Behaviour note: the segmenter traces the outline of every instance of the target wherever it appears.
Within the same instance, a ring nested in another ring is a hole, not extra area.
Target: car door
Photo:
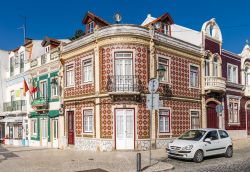
[[[211,130],[213,131],[209,131],[205,137],[204,140],[205,142],[205,139],[210,138],[211,140],[211,142],[206,142],[205,145],[205,155],[208,156],[218,154],[219,146],[220,148],[219,142],[219,138],[217,130]]]
[[[231,140],[227,132],[223,130],[218,130],[218,131],[220,138],[220,142],[219,140],[220,148],[222,148],[218,150],[220,150],[220,153],[224,153],[226,152],[226,148],[230,145],[231,141]]]

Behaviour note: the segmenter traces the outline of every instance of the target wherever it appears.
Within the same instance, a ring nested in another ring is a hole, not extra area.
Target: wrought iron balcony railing
[[[31,103],[32,108],[33,108],[37,111],[42,111],[47,110],[49,105],[48,98],[46,97],[38,97],[40,98],[33,99]]]
[[[108,76],[107,88],[108,92],[112,93],[113,92],[131,93],[138,93],[142,91],[142,84],[140,80],[139,81],[138,76],[134,75],[116,75],[112,76]]]
[[[15,111],[25,111],[26,109],[26,100],[16,100],[18,101],[6,102],[3,104],[4,110],[4,112]]]

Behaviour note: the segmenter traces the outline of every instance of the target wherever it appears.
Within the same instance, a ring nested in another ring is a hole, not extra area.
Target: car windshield
[[[199,130],[190,130],[188,131],[178,138],[178,139],[183,140],[189,140],[198,141],[203,137],[206,132],[207,131]]]

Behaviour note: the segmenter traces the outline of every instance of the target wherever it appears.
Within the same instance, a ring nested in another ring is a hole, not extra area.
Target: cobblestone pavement
[[[172,164],[175,168],[171,171],[178,172],[229,172],[250,172],[250,139],[246,140],[248,141],[245,140],[241,143],[236,142],[234,148],[235,146],[234,154],[232,158],[226,158],[223,156],[216,156],[205,158],[205,160],[201,163],[196,163],[189,161],[180,160],[174,159],[166,159],[162,161]]]
[[[17,147],[2,145],[0,145],[0,172],[108,172],[136,172],[136,151],[126,152],[117,151],[111,152],[92,152],[69,150],[47,149],[41,148],[21,147]],[[142,167],[145,172],[155,171],[159,171],[168,168],[172,168],[172,166],[165,162],[159,162],[159,160],[166,159],[166,154],[164,150],[152,150],[152,164],[156,164],[154,166],[149,168],[145,168],[149,163],[149,152],[145,151],[141,152],[142,156]]]
[[[136,172],[136,156],[137,152],[135,151],[127,152],[129,151],[99,152],[91,152],[71,150],[46,149],[44,148],[20,147],[15,147],[3,145],[0,145],[0,172],[108,172]],[[234,157],[229,159],[222,156],[218,156],[207,158],[201,163],[195,163],[191,161],[187,161],[174,159],[168,159],[166,156],[165,150],[152,150],[152,164],[156,164],[152,167],[147,168],[149,161],[149,151],[142,151],[142,164],[143,172],[160,171],[167,168],[171,169],[174,166],[173,172],[204,172],[250,172],[250,139],[242,141],[240,140],[234,142]]]

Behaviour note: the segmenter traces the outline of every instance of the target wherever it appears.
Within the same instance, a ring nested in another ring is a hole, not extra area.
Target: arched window
[[[249,80],[250,82],[249,78],[250,79],[249,67],[246,66],[245,69],[244,73],[245,71],[245,85],[249,85]]]
[[[209,76],[210,75],[209,71],[210,73],[210,60],[208,55],[205,60],[205,76]]]
[[[214,57],[213,66],[213,76],[219,77],[217,76],[219,76],[218,73],[218,68],[219,62],[218,61],[218,57]]]

